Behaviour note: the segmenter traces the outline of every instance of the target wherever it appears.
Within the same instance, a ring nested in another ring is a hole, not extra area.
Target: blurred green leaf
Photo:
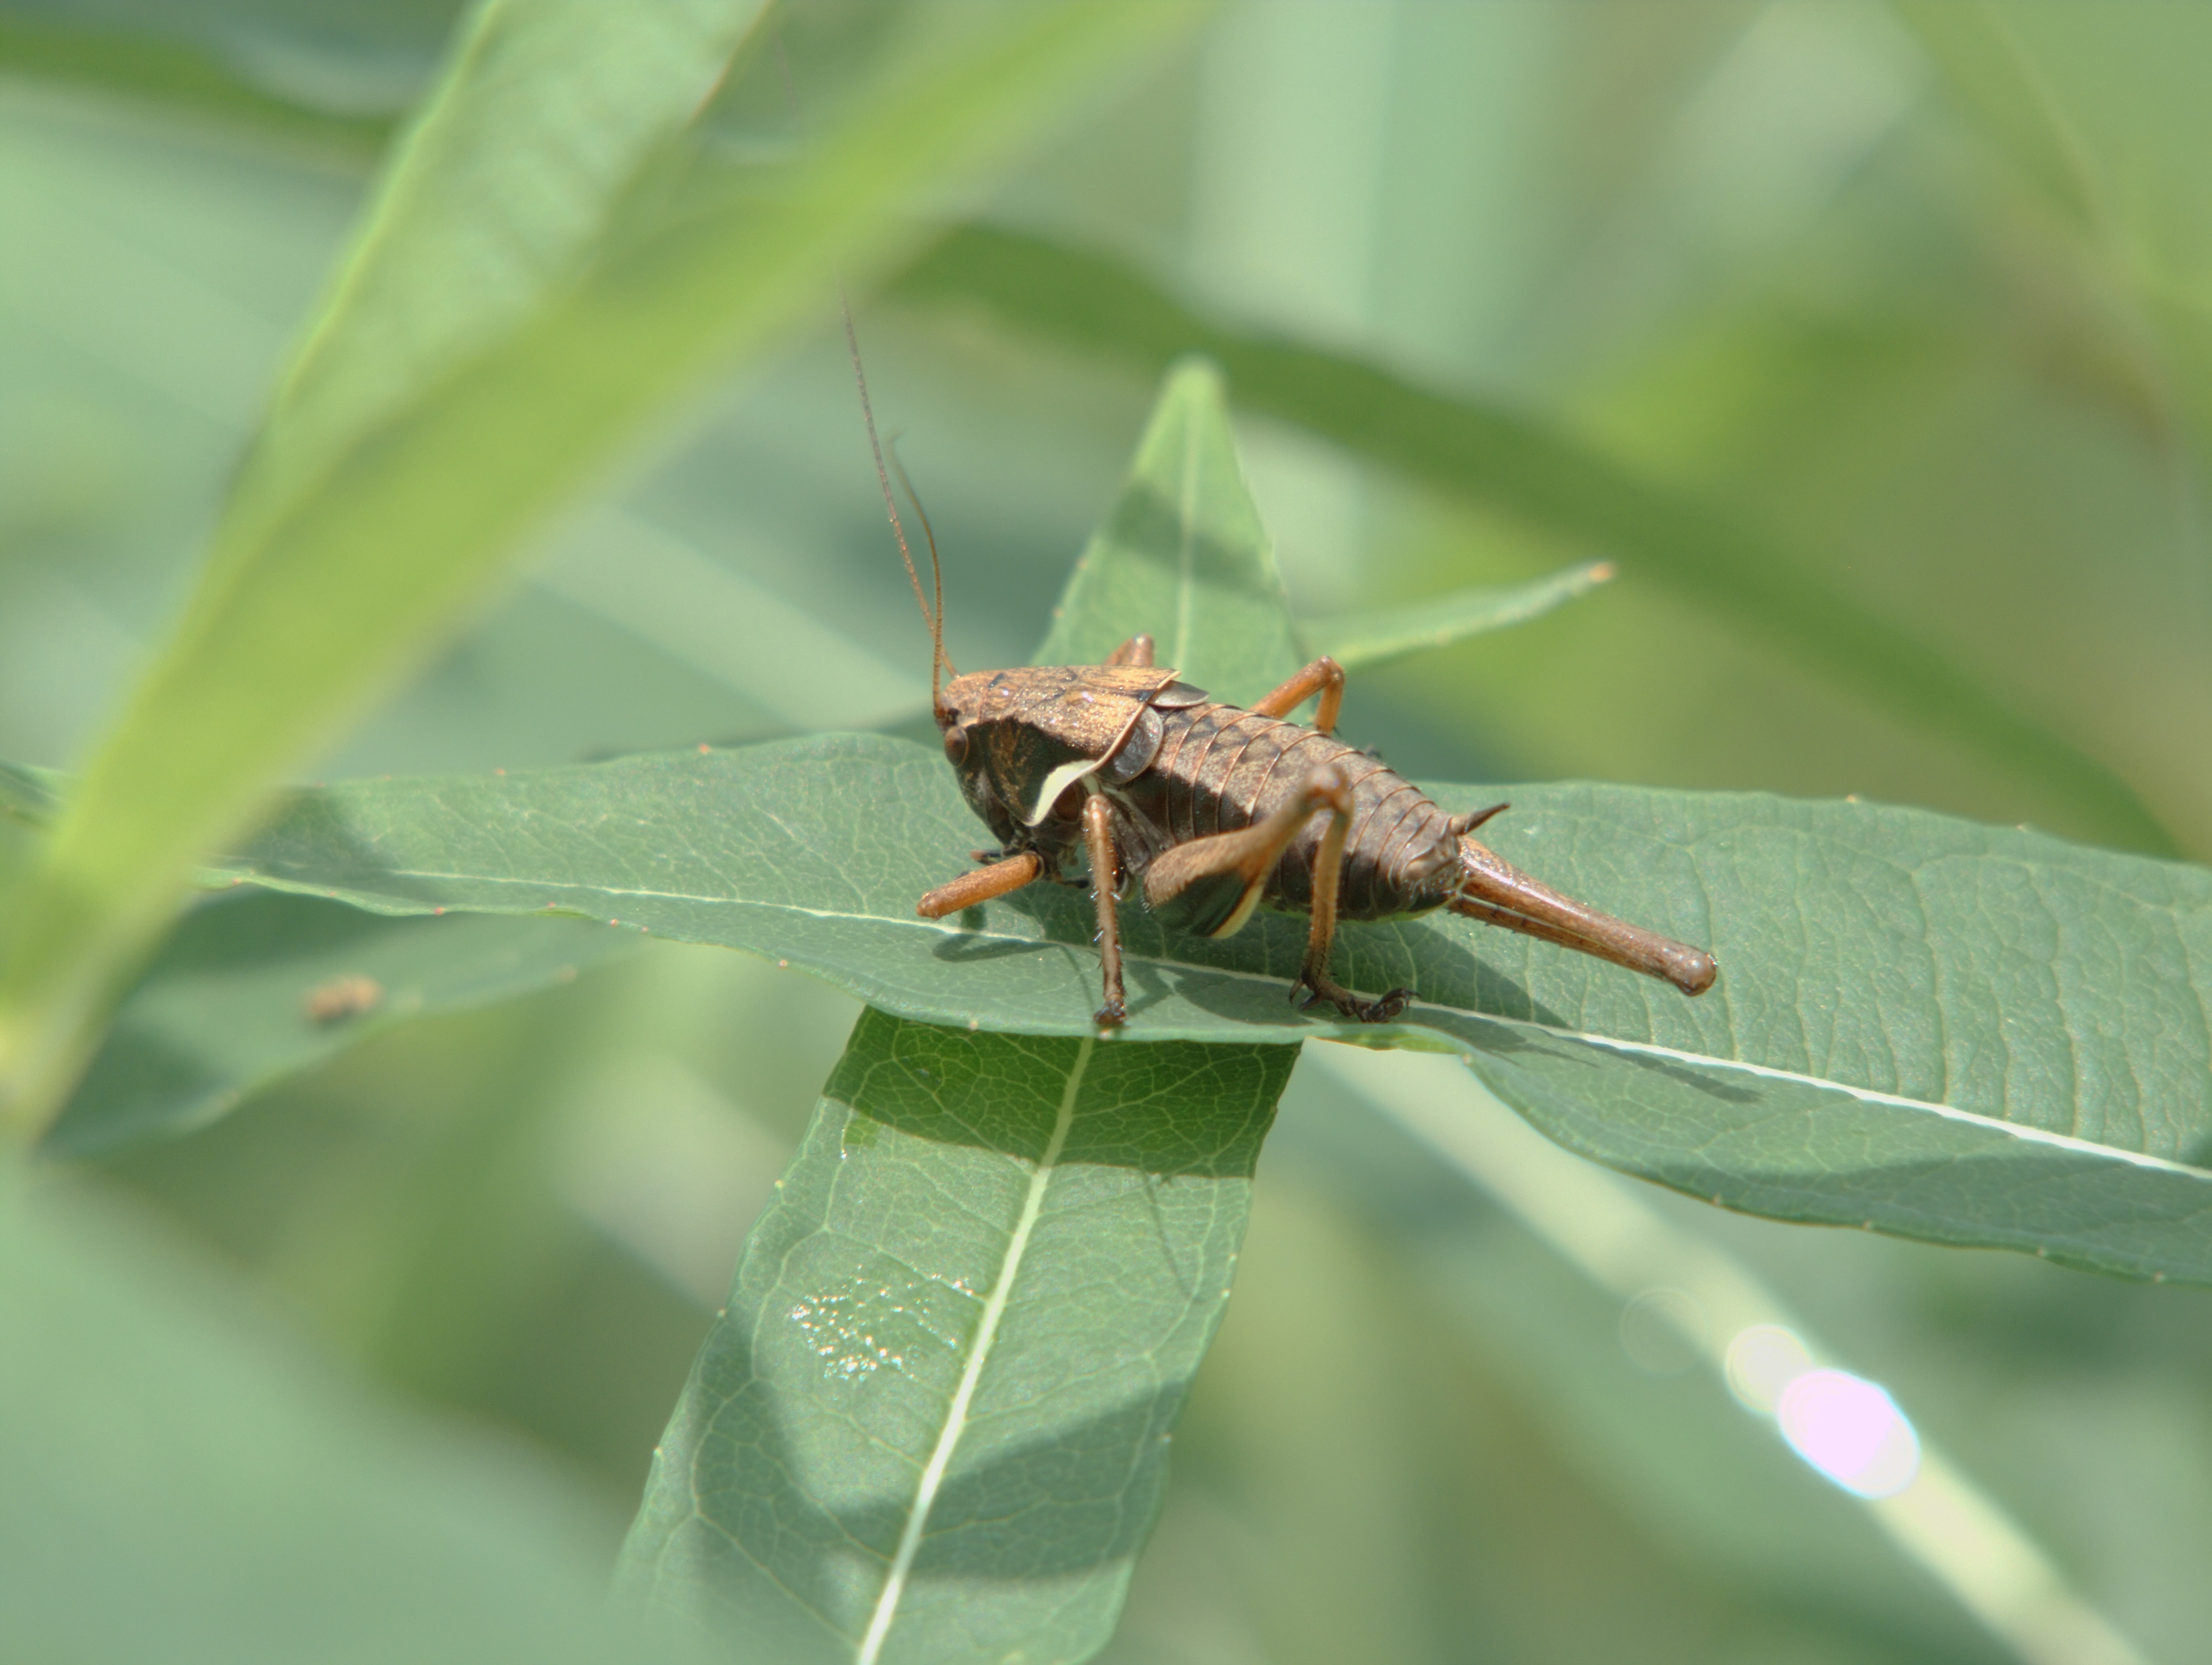
[[[2050,203],[2082,229],[2093,229],[2106,212],[2103,182],[2096,178],[2094,156],[2030,59],[2015,25],[2022,7],[2008,6],[2012,19],[1990,3],[1961,6],[1924,3],[1924,0],[1891,0],[1891,9],[1903,21],[1953,88]],[[2111,26],[2124,9],[2107,10],[2101,28]]]
[[[772,194],[724,199],[640,233],[474,359],[415,365],[430,381],[393,389],[330,372],[328,397],[296,393],[283,407],[312,415],[298,441],[267,439],[217,538],[203,587],[94,760],[26,900],[0,1004],[0,1121],[29,1132],[52,1115],[87,1050],[90,1025],[119,977],[159,928],[191,860],[246,822],[269,777],[318,742],[485,584],[501,557],[654,415],[742,350],[759,348],[820,298],[833,272],[866,273],[896,238],[885,211],[902,198],[999,152],[1193,14],[1179,6],[1089,4],[1005,13],[942,49],[902,58],[885,82],[827,130]],[[304,362],[339,365],[356,291],[343,284]],[[473,82],[465,51],[451,95],[433,99],[433,123],[459,124],[467,89],[495,97],[499,81]],[[362,300],[364,336],[403,327],[410,299],[402,294],[389,308]],[[349,427],[353,399],[367,401],[373,427]],[[380,271],[372,235],[355,270]],[[412,225],[399,207],[377,227]],[[558,178],[566,153],[537,163]],[[467,271],[445,269],[444,284],[467,282]],[[641,51],[661,44],[640,24]]]
[[[1150,366],[1200,351],[1222,363],[1244,405],[1289,421],[1439,490],[1509,511],[1537,526],[1612,553],[1749,632],[1753,639],[1816,668],[1872,699],[2062,791],[2113,843],[2169,854],[2174,843],[2119,778],[2066,740],[2014,711],[1925,644],[1827,585],[1810,565],[1695,500],[1632,474],[1525,415],[1419,387],[1389,371],[1343,354],[1208,322],[1117,261],[1000,227],[970,223],[956,229],[900,277],[896,292],[909,300],[979,306],[1023,329]]]
[[[275,94],[240,75],[236,64],[210,44],[158,28],[131,28],[106,19],[95,27],[76,18],[59,24],[29,17],[11,7],[12,15],[0,16],[0,60],[10,76],[81,85],[293,139],[303,139],[343,154],[371,155],[389,135],[391,122],[379,116],[314,109]]]
[[[247,466],[234,520],[276,511],[459,367],[515,333],[558,286],[572,281],[644,165],[692,118],[767,11],[767,0],[648,0],[613,9],[583,0],[510,0],[478,8],[467,21],[447,67],[400,144],[277,394]],[[234,531],[218,548],[234,562],[254,562],[255,541]],[[210,586],[244,576],[214,569]]]
[[[2203,160],[2212,135],[2212,111],[2200,97],[2197,70],[2212,47],[2212,17],[2197,8],[2132,2],[2099,9],[2093,17],[2068,4],[2032,0],[1953,9],[1899,0],[1894,5],[1966,104],[2054,201],[2122,260],[2145,290],[2194,289],[2201,300],[2212,277],[2212,236],[2207,233],[2206,211],[2212,203]]]
[[[2196,457],[2199,493],[2212,466],[2212,192],[2203,160],[2212,142],[2212,107],[2202,95],[2202,68],[2212,51],[2212,15],[2197,7],[2130,3],[2083,9],[2034,0],[1959,8],[1896,0],[1896,9],[1942,71],[1953,92],[2098,255],[2100,267],[2122,278],[2164,349],[2166,375],[2154,378],[2160,418],[2184,425]]]
[[[1348,671],[1376,669],[1414,653],[1444,647],[1469,638],[1531,621],[1610,580],[1615,570],[1609,562],[1587,562],[1531,582],[1514,585],[1472,587],[1413,604],[1300,621],[1300,635],[1318,653],[1328,653]]]
[[[1302,662],[1270,542],[1249,495],[1228,421],[1225,392],[1218,369],[1201,360],[1173,367],[1149,422],[1122,493],[1079,560],[1035,663],[1042,665],[1101,664],[1125,638],[1141,631],[1155,636],[1158,663],[1175,667],[1230,704],[1250,705],[1295,671]]]
[[[84,1079],[40,1147],[48,1156],[80,1157],[151,1136],[185,1133],[230,1111],[250,1093],[396,1026],[429,1014],[470,1009],[559,984],[635,946],[633,941],[602,929],[484,917],[414,919],[384,918],[317,899],[260,893],[226,898],[191,911],[122,1003]]]
[[[638,1660],[642,1648],[605,1614],[592,1510],[517,1451],[486,1449],[371,1404],[191,1264],[189,1254],[128,1217],[10,1172],[0,1173],[0,1653],[13,1660],[152,1660],[185,1662]]]
[[[1773,1438],[1775,1402],[1746,1390],[1734,1341],[1758,1330],[1794,1337],[1812,1365],[1864,1369],[1868,1359],[1836,1356],[1754,1268],[1724,1246],[1728,1223],[1711,1210],[1674,1210],[1548,1143],[1442,1058],[1365,1055],[1328,1048],[1314,1061],[1353,1098],[1328,1123],[1328,1159],[1346,1174],[1365,1169],[1376,1226],[1400,1238],[1444,1302],[1464,1311],[1540,1420],[1562,1428],[1561,1451],[1682,1549],[1763,1586],[1789,1588],[1857,1617],[1870,1642],[1889,1632],[1891,1658],[1907,1632],[1932,1656],[2136,1659],[2021,1522],[1954,1462],[1932,1425],[1920,1428],[1917,1479],[1905,1492],[1872,1502],[1848,1496]],[[1388,1196],[1379,1184],[1391,1140],[1364,1107],[1419,1143],[1524,1226],[1534,1239],[1436,1196],[1450,1182],[1435,1175]],[[1969,1614],[1993,1635],[1972,1636]]]
[[[734,1285],[662,1444],[623,1566],[629,1593],[707,1622],[736,1620],[750,1648],[778,1659],[1085,1658],[1106,1641],[1164,1485],[1167,1433],[1224,1308],[1260,1144],[1297,1053],[1285,1046],[1134,1046],[950,1032],[872,1013],[863,1018],[769,1209],[750,1238]]]
[[[0,813],[28,826],[43,828],[50,826],[59,813],[63,800],[63,778],[57,772],[29,766],[0,763]]]

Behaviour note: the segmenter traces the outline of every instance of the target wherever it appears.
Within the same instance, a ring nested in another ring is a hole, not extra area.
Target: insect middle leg
[[[1120,871],[1109,802],[1094,788],[1086,797],[1083,816],[1084,834],[1091,875],[1102,963],[1103,1001],[1094,1018],[1102,1027],[1121,1025],[1127,1016],[1116,903]]]
[[[1314,726],[1323,736],[1333,735],[1340,712],[1346,679],[1341,666],[1325,655],[1310,663],[1249,708],[1257,715],[1273,717],[1285,717],[1307,698],[1320,693]]]
[[[1316,814],[1326,812],[1331,817],[1315,862],[1309,938],[1302,968],[1291,993],[1311,990],[1309,1006],[1326,998],[1346,1015],[1365,1021],[1388,1021],[1401,1012],[1412,991],[1398,988],[1370,1003],[1330,978],[1328,967],[1334,935],[1344,849],[1352,815],[1352,790],[1340,769],[1327,763],[1312,771],[1292,797],[1260,823],[1240,831],[1191,840],[1166,851],[1148,868],[1144,883],[1147,905],[1175,924],[1217,937],[1232,935],[1249,919],[1283,854]]]

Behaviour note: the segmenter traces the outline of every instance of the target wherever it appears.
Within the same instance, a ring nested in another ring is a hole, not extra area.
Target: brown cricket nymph
[[[917,911],[934,919],[1043,879],[1090,879],[1097,905],[1104,988],[1100,1022],[1125,1020],[1116,903],[1125,877],[1139,881],[1146,906],[1172,928],[1216,936],[1234,934],[1259,905],[1311,916],[1305,962],[1293,987],[1368,1022],[1397,1017],[1412,994],[1401,989],[1364,1001],[1329,976],[1328,960],[1337,919],[1375,920],[1445,908],[1665,979],[1692,996],[1710,988],[1717,970],[1710,954],[1588,908],[1519,871],[1469,835],[1504,805],[1453,816],[1374,758],[1333,738],[1345,677],[1333,660],[1319,658],[1249,710],[1220,703],[1154,664],[1151,637],[1128,640],[1104,666],[1042,668],[957,675],[936,695],[936,717],[966,801],[1000,842],[981,869],[921,898]],[[1287,713],[1317,693],[1320,704],[1312,726],[1287,721]]]
[[[1095,902],[1104,988],[1097,1022],[1115,1026],[1127,1020],[1117,907],[1125,878],[1138,881],[1146,906],[1172,928],[1218,937],[1235,934],[1260,905],[1310,916],[1304,960],[1292,988],[1364,1022],[1395,1019],[1413,996],[1402,988],[1365,1001],[1330,977],[1329,956],[1338,919],[1376,920],[1443,908],[1666,980],[1692,996],[1712,986],[1717,969],[1711,954],[1595,911],[1522,874],[1469,835],[1506,804],[1455,816],[1371,756],[1334,738],[1346,677],[1334,660],[1317,658],[1248,710],[1218,702],[1154,662],[1154,639],[1141,633],[1125,641],[1104,663],[952,675],[943,645],[941,568],[925,512],[935,602],[924,594],[890,486],[848,309],[844,318],[862,409],[891,526],[933,642],[933,709],[966,801],[1000,842],[975,870],[921,897],[918,914],[937,919],[1042,880],[1089,883]],[[1312,725],[1287,721],[1293,709],[1319,696]]]

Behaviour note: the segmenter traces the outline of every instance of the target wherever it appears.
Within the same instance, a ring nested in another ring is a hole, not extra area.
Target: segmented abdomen
[[[1112,792],[1123,811],[1122,849],[1133,872],[1140,876],[1152,857],[1172,845],[1242,829],[1263,819],[1297,792],[1313,769],[1334,763],[1353,788],[1354,814],[1346,844],[1339,911],[1343,917],[1368,920],[1437,906],[1456,887],[1459,846],[1443,812],[1415,787],[1370,756],[1307,727],[1224,705],[1208,704],[1163,713],[1166,733],[1149,769]],[[1311,900],[1313,865],[1329,818],[1317,814],[1288,849],[1269,882],[1263,899],[1271,906],[1302,911]]]

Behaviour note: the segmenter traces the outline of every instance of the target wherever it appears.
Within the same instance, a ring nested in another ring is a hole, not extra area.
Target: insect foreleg
[[[1103,795],[1094,789],[1086,798],[1083,819],[1084,834],[1091,875],[1102,961],[1103,1002],[1095,1017],[1102,1026],[1119,1026],[1127,1016],[1116,904],[1120,872],[1110,805]]]
[[[1043,863],[1036,852],[1024,851],[972,872],[926,893],[916,905],[917,915],[933,920],[1012,892],[1038,880],[1043,874]]]
[[[1341,705],[1346,675],[1338,663],[1325,656],[1311,663],[1249,708],[1257,715],[1281,718],[1317,692],[1320,699],[1313,726],[1323,736],[1332,736]]]

